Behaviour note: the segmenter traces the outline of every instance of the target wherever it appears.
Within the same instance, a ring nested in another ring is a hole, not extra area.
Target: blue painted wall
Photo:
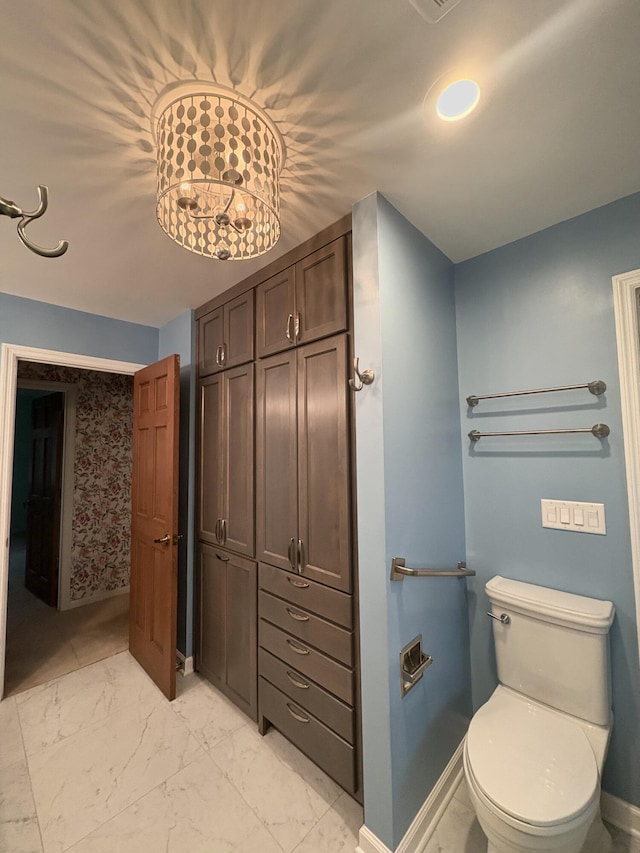
[[[179,549],[177,647],[187,658],[193,655],[193,603],[195,528],[195,477],[196,455],[195,437],[196,417],[196,345],[194,313],[189,310],[175,318],[159,330],[158,359],[176,353],[180,356],[180,447],[179,530],[183,537]]]
[[[470,620],[473,699],[475,708],[487,699],[497,683],[484,585],[495,574],[614,601],[617,615],[611,634],[615,725],[603,781],[604,790],[640,806],[640,688],[618,374],[611,276],[640,267],[640,194],[631,196],[466,262],[455,268],[462,434],[474,428],[486,431],[581,427],[604,421],[612,428],[610,438],[601,443],[590,435],[522,438],[482,439],[475,447],[463,439],[467,560],[479,573],[470,583],[472,593]],[[605,503],[607,536],[587,535],[541,528],[540,498],[552,498]],[[602,402],[585,391],[481,403],[471,412],[462,400],[469,395],[588,382],[600,378],[608,384]]]
[[[377,193],[353,207],[355,349],[363,368],[373,367],[377,381],[356,397],[356,435],[358,486],[358,522],[365,800],[365,823],[391,850],[396,847],[464,735],[471,712],[466,583],[455,579],[408,579],[399,584],[389,582],[391,556],[405,556],[408,565],[454,566],[465,554],[453,271],[453,264]],[[400,693],[399,650],[420,633],[435,662],[418,685],[403,699]]]
[[[157,360],[158,344],[158,329],[148,326],[126,322],[57,306],[0,292],[0,343],[8,343],[144,364]]]

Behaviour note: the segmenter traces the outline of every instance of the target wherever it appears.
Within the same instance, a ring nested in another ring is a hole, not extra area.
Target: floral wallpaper
[[[133,377],[29,362],[19,362],[18,379],[38,379],[74,383],[77,387],[75,478],[73,494],[73,521],[70,596],[72,601],[91,597],[98,593],[128,588],[129,583],[133,389]]]

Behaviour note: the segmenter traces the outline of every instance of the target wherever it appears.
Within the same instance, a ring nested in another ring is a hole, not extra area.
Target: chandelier
[[[268,116],[251,101],[235,92],[215,84],[194,82],[176,86],[159,99],[154,108],[154,129],[157,146],[157,215],[160,226],[172,240],[192,252],[221,260],[240,260],[258,257],[274,247],[280,236],[279,201],[279,175],[285,160],[285,147],[280,133]]]

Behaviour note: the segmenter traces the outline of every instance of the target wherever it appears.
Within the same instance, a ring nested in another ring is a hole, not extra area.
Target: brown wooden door
[[[257,567],[255,563],[224,550],[201,544],[199,566],[199,635],[197,669],[253,719],[257,720]]]
[[[346,330],[348,322],[347,303],[347,279],[345,238],[341,237],[295,264],[295,299],[299,325],[297,343],[301,344]]]
[[[130,589],[130,651],[169,700],[175,698],[175,671],[177,615],[177,583],[179,392],[179,356],[172,355],[138,372],[134,379],[131,572]]]
[[[27,531],[25,581],[26,588],[50,606],[56,606],[58,601],[58,589],[63,445],[64,419],[64,393],[57,392],[33,400],[32,407],[31,456],[29,497],[27,509]]]
[[[257,466],[256,489],[257,515],[256,519],[257,555],[259,560],[290,571],[294,569],[290,560],[297,537],[297,506],[298,500],[297,469],[296,352],[291,350],[257,362],[256,417],[256,456]]]
[[[299,538],[301,542],[301,574],[343,591],[351,592],[350,489],[347,353],[346,336],[341,335],[310,344],[298,350],[298,446]]]
[[[295,343],[295,300],[294,267],[290,267],[256,287],[256,347],[258,357],[262,358],[293,347]]]

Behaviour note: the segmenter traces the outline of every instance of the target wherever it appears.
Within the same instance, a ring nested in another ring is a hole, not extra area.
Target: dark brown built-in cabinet
[[[195,667],[258,723],[262,734],[272,724],[351,793],[361,797],[355,584],[352,429],[352,401],[348,383],[351,355],[350,218],[346,218],[197,311],[200,402],[198,628]]]

